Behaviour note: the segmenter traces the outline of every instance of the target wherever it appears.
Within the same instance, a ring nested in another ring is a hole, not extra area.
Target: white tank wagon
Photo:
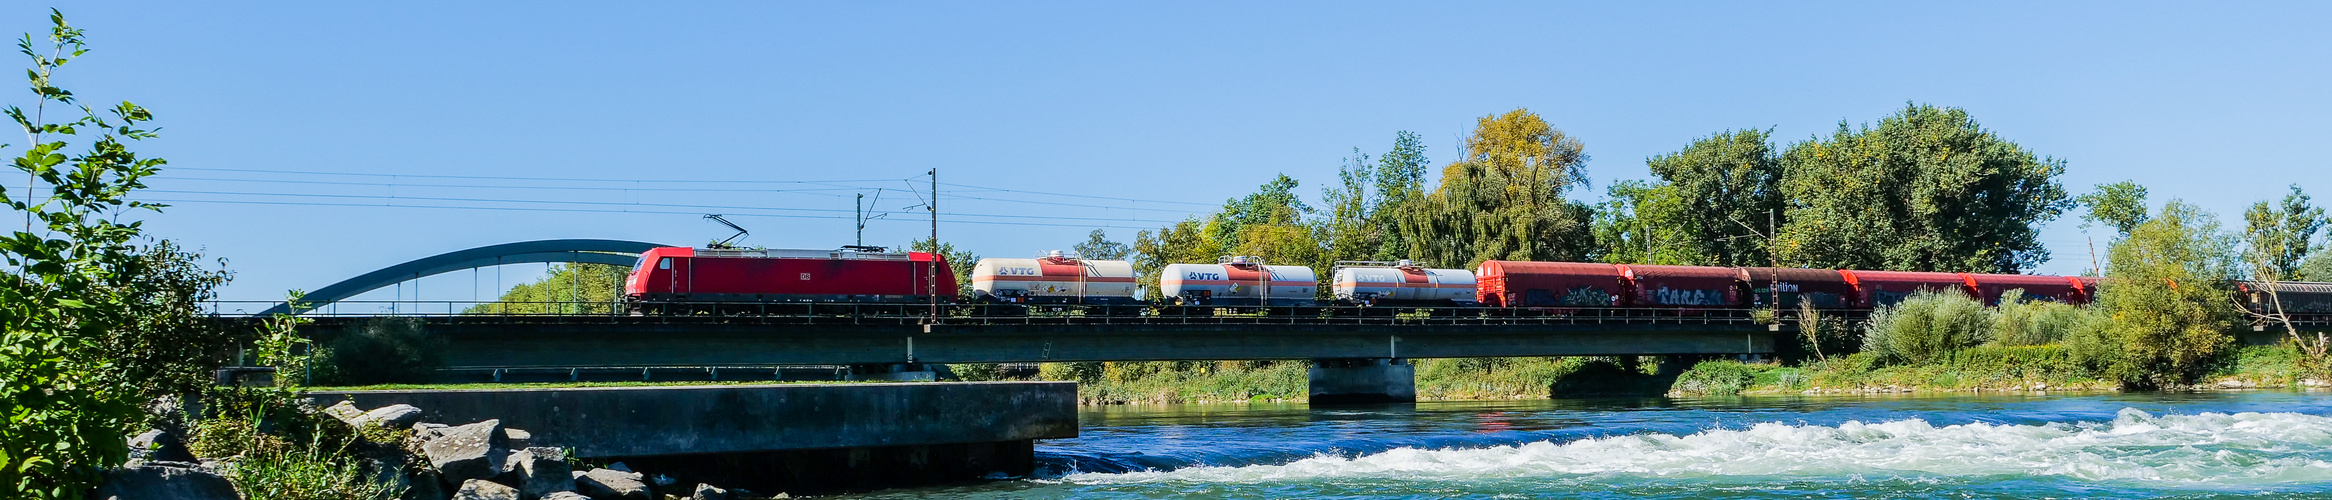
[[[971,278],[975,298],[986,301],[1016,303],[1131,303],[1137,286],[1135,272],[1130,262],[1119,260],[1086,260],[1054,251],[1045,256],[1036,258],[988,258],[979,260],[972,271]]]
[[[1309,267],[1267,265],[1258,258],[1243,257],[1228,257],[1218,264],[1170,264],[1161,268],[1159,285],[1162,296],[1185,304],[1202,305],[1310,305],[1318,303],[1316,296],[1318,285],[1316,274]]]
[[[1460,269],[1431,269],[1408,260],[1395,262],[1349,261],[1338,263],[1333,273],[1332,293],[1335,300],[1365,304],[1448,304],[1471,305],[1476,303],[1476,276],[1472,271]]]

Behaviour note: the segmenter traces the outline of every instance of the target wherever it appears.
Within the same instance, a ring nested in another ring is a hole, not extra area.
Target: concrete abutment
[[[1309,371],[1309,402],[1314,405],[1401,403],[1416,402],[1415,367],[1403,358],[1314,359],[1313,367]]]
[[[622,461],[638,471],[765,493],[803,493],[902,486],[1027,475],[1033,468],[1033,440],[1077,437],[1077,400],[1074,382],[983,382],[975,383],[876,383],[440,390],[325,391],[307,394],[321,406],[348,399],[361,409],[408,403],[424,410],[424,421],[456,425],[498,418],[504,426],[529,431],[532,445],[568,448],[572,456],[597,461]]]

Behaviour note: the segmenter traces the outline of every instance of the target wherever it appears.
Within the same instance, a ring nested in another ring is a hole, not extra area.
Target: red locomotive
[[[837,250],[788,250],[663,247],[647,250],[624,284],[626,297],[636,302],[920,302],[930,300],[935,292],[941,300],[951,301],[958,295],[953,273],[944,258],[923,252],[887,252],[875,247],[848,247]]]

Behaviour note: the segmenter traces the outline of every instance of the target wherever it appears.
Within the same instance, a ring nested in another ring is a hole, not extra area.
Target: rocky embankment
[[[772,498],[739,489],[726,489],[707,484],[683,485],[669,477],[632,471],[619,462],[602,467],[586,467],[556,447],[534,446],[527,431],[503,426],[498,419],[455,425],[421,421],[425,412],[411,405],[393,405],[365,411],[345,402],[320,410],[364,436],[402,436],[395,443],[385,444],[359,439],[347,452],[360,457],[363,470],[374,482],[386,484],[399,500],[746,500],[787,497],[783,492]],[[175,434],[157,429],[132,438],[133,458],[126,466],[109,471],[91,497],[100,500],[240,500],[259,496],[238,490],[228,478],[236,464],[232,459],[197,459]]]

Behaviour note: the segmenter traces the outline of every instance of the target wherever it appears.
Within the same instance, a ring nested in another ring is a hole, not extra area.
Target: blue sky
[[[726,233],[695,213],[723,212],[755,232],[744,244],[819,249],[851,243],[851,194],[881,189],[885,209],[915,205],[906,181],[938,167],[944,187],[942,237],[989,256],[1020,256],[1068,246],[1099,225],[1121,241],[1288,173],[1314,196],[1353,149],[1381,153],[1400,129],[1421,133],[1437,166],[1451,159],[1476,117],[1526,107],[1586,142],[1594,188],[1574,193],[1593,200],[1610,181],[1646,177],[1643,160],[1721,129],[1771,128],[1788,143],[1881,117],[1912,101],[1966,108],[1986,127],[2040,154],[2067,160],[2069,190],[2134,178],[2161,200],[2183,197],[2234,221],[2242,207],[2296,184],[2332,195],[2332,163],[2319,153],[2332,117],[2332,3],[2004,3],[1573,4],[1551,3],[700,3],[665,6],[576,2],[426,3],[68,3],[57,5],[88,34],[94,51],[67,68],[59,82],[98,103],[129,99],[156,110],[165,137],[137,146],[172,163],[149,197],[184,202],[149,221],[152,232],[227,258],[238,275],[226,298],[266,300],[428,254],[509,241],[587,236],[698,245]],[[423,299],[468,300],[540,274],[540,265],[437,276],[417,286]],[[2085,239],[2070,213],[2043,234],[2056,258],[2038,271],[2068,273],[2087,267]],[[928,230],[917,214],[872,222],[868,243],[900,244]],[[20,3],[0,9],[0,26],[15,32],[44,30],[46,7]],[[501,210],[406,208],[414,205],[496,207]]]

